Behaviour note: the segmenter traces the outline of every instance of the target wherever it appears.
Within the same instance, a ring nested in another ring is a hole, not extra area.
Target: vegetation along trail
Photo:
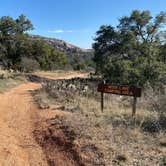
[[[35,130],[35,125],[41,118],[45,116],[49,116],[50,113],[55,115],[57,111],[51,112],[47,111],[47,113],[42,113],[42,111],[39,111],[37,106],[33,103],[33,99],[30,92],[41,87],[41,85],[36,83],[27,82],[14,88],[6,93],[0,95],[0,152],[0,166],[21,166],[25,165],[26,166],[33,165],[37,166],[38,165],[48,165],[44,154],[41,147],[37,144],[33,135],[33,131]],[[70,76],[66,74],[63,78],[76,77],[79,75],[72,73]],[[64,161],[68,159],[63,158]],[[58,75],[56,78],[59,79]]]

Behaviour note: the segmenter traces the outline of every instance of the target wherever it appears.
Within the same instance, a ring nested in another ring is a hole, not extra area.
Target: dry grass
[[[40,76],[61,76],[59,75],[64,76],[65,76],[66,72],[67,71],[61,70],[57,70],[55,71],[48,71],[50,72],[44,71],[37,71],[33,73]],[[72,73],[72,71],[68,72],[71,73]]]
[[[52,120],[66,128],[74,133],[74,137],[73,141],[75,145],[80,145],[81,151],[82,156],[91,156],[91,159],[87,161],[84,159],[87,163],[91,163],[95,165],[100,165],[104,164],[109,166],[113,165],[138,165],[142,166],[149,165],[161,165],[165,162],[164,160],[166,151],[165,144],[166,143],[165,136],[165,130],[158,129],[157,123],[159,118],[158,113],[154,112],[146,111],[141,108],[137,110],[137,117],[135,123],[133,121],[131,117],[131,108],[127,107],[130,105],[129,98],[123,99],[125,104],[120,104],[120,100],[123,100],[117,96],[104,95],[106,100],[103,114],[100,109],[100,104],[99,100],[90,96],[86,96],[74,95],[71,99],[71,96],[61,96],[61,93],[59,91],[60,101],[49,96],[47,92],[43,90],[38,92],[36,96],[38,100],[48,104],[53,109],[59,107],[62,111],[66,111],[71,112],[66,118],[58,117]],[[152,128],[153,128],[155,124],[155,130],[151,132],[150,129],[146,130],[149,123],[153,125],[149,127]]]
[[[35,97],[39,103],[41,102],[49,104],[50,109],[57,110],[57,109],[70,113],[63,117],[57,116],[51,120],[52,127],[60,126],[59,128],[65,133],[74,146],[79,147],[79,152],[85,165],[106,165],[110,166],[123,165],[136,165],[143,166],[150,165],[161,166],[165,164],[166,150],[165,144],[166,144],[165,136],[166,126],[164,113],[165,101],[160,102],[160,99],[166,96],[158,94],[152,90],[138,100],[136,119],[134,121],[131,116],[131,106],[132,102],[131,97],[125,97],[107,94],[104,95],[105,100],[104,107],[104,112],[101,112],[100,107],[100,94],[96,92],[96,82],[91,86],[92,84],[83,79],[76,79],[69,81],[54,81],[43,84],[43,88],[35,93]],[[83,89],[88,86],[88,89],[84,94],[80,87]],[[155,107],[155,109],[151,109]]]
[[[60,78],[58,79],[65,78],[67,79],[69,75],[69,78],[71,78],[73,74],[73,77],[86,77],[88,74],[87,73],[78,71],[79,72],[74,71],[70,70],[72,71],[65,70],[67,71],[63,70],[57,70],[53,71],[39,71],[32,73],[38,76],[50,79],[55,79]]]
[[[14,73],[11,73],[7,71],[0,70],[0,77],[1,75],[0,82],[0,93],[4,92],[22,83],[26,81],[26,79],[22,75]]]
[[[95,146],[100,147],[100,150],[103,154],[106,165],[121,165],[121,163],[125,162],[124,165],[134,165],[135,162],[139,165],[145,165],[148,163],[151,165],[157,165],[160,159],[164,158],[164,152],[159,144],[158,140],[165,137],[162,131],[160,134],[154,135],[149,134],[142,131],[142,124],[148,120],[149,116],[153,121],[158,115],[153,115],[149,112],[145,114],[140,109],[137,118],[137,123],[135,127],[133,127],[133,123],[130,115],[132,110],[114,109],[115,108],[110,109],[106,108],[104,113],[100,113],[99,107],[98,103],[92,100],[81,99],[77,102],[79,102],[79,106],[75,105],[77,109],[74,114],[73,114],[65,120],[66,125],[71,127],[77,133],[78,137],[77,139],[81,142],[86,140],[92,144],[95,144]],[[120,160],[118,156],[124,156],[125,160]],[[76,113],[80,110],[80,113]]]

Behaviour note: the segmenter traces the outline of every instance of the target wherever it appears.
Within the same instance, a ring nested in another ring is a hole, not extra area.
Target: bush
[[[84,70],[85,68],[85,64],[78,64],[74,66],[73,69],[76,70]]]
[[[145,91],[144,89],[143,99],[146,106],[148,110],[158,112],[160,114],[166,113],[166,85],[162,85],[162,83],[160,86],[155,85],[155,87],[153,87],[149,84],[146,84]]]
[[[20,66],[21,71],[26,72],[32,72],[38,69],[40,69],[40,65],[39,64],[36,60],[31,58],[24,57],[21,59]]]

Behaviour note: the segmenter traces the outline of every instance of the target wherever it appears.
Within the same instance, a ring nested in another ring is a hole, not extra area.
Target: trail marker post
[[[132,117],[134,117],[136,113],[136,107],[137,101],[137,97],[135,97],[133,98],[132,109]]]
[[[136,113],[136,109],[137,97],[141,97],[141,90],[143,90],[139,87],[134,86],[122,85],[117,85],[105,84],[104,82],[98,85],[98,92],[101,92],[101,110],[103,113],[104,107],[104,93],[109,93],[119,95],[131,96],[135,97],[133,98],[132,111],[132,116],[134,117]]]
[[[101,112],[103,112],[104,108],[104,94],[105,93],[101,92]]]
[[[101,112],[103,112],[104,108],[104,93],[105,92],[101,91]],[[105,82],[105,81],[103,81],[102,83],[104,86]]]

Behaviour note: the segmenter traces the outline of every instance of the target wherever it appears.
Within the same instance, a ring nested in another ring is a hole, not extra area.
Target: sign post
[[[135,97],[133,98],[132,111],[132,117],[134,117],[136,113],[136,107],[137,101],[137,97]]]
[[[119,95],[131,96],[135,97],[133,99],[132,112],[132,116],[134,117],[136,113],[136,109],[137,97],[141,97],[141,88],[139,87],[134,86],[122,85],[113,85],[102,83],[98,85],[98,92],[101,92],[101,110],[103,113],[104,105],[104,93],[109,93]]]
[[[101,92],[101,110],[103,113],[104,105],[104,94],[105,93]]]

